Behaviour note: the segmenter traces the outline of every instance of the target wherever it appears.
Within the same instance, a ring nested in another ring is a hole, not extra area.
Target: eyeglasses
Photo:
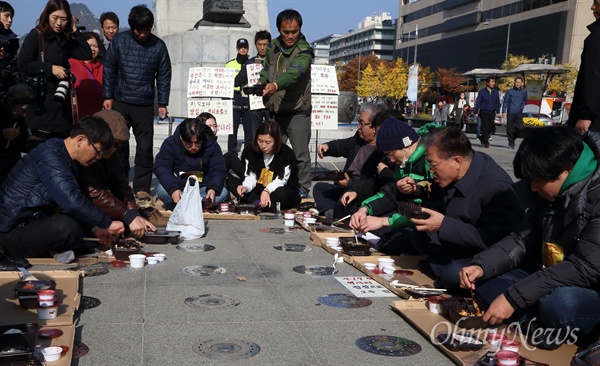
[[[361,129],[363,128],[371,125],[371,123],[364,123],[364,121],[360,119],[358,119],[358,128]]]
[[[430,164],[432,163],[428,161],[428,162],[430,165],[430,166],[429,170],[432,171],[436,170],[438,166],[445,162],[450,160],[454,158],[454,156],[443,160],[435,164]]]
[[[384,152],[384,153],[388,158],[393,157],[398,149],[396,149],[386,152]]]
[[[183,145],[187,148],[190,148],[194,146],[201,147],[201,141],[191,142],[187,142],[182,140]]]
[[[95,152],[97,158],[101,158],[103,154],[103,151],[99,151],[96,147],[91,141],[88,136],[88,143],[91,145]]]

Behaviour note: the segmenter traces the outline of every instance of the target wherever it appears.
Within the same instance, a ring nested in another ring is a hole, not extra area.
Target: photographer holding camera
[[[66,137],[75,122],[69,91],[72,85],[69,69],[69,58],[88,60],[92,58],[92,52],[82,33],[76,28],[76,19],[72,16],[69,4],[66,0],[50,0],[41,14],[36,27],[26,36],[20,51],[18,61],[19,69],[27,82],[37,93],[37,101],[31,108],[26,118],[28,126],[32,131],[32,135],[42,140],[46,140],[53,137]]]

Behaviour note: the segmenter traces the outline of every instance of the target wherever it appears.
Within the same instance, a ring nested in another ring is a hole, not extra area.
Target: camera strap
[[[45,62],[45,45],[42,33],[38,28],[33,28],[37,31],[38,35],[38,45],[39,57],[41,62]]]

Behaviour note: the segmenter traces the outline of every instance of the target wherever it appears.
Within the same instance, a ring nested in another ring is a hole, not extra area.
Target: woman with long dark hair
[[[226,186],[236,197],[241,197],[241,203],[257,203],[265,211],[276,211],[276,202],[280,202],[282,210],[292,208],[299,204],[301,199],[299,194],[298,169],[294,153],[291,148],[283,143],[279,125],[274,121],[269,121],[260,125],[255,134],[252,145],[245,147],[240,160],[235,157],[237,164],[245,164],[245,173],[243,177],[228,176]]]
[[[26,37],[21,48],[18,59],[18,67],[28,82],[38,93],[37,103],[31,106],[32,110],[28,113],[27,120],[28,127],[32,130],[33,135],[43,140],[53,137],[63,137],[67,136],[75,121],[73,116],[70,92],[72,81],[69,71],[69,58],[84,60],[92,60],[92,52],[86,40],[76,26],[76,21],[72,15],[69,4],[66,0],[49,0],[39,18],[36,26]],[[37,77],[37,83],[31,79]]]

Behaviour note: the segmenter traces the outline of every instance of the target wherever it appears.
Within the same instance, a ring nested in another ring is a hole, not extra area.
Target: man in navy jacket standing
[[[502,108],[503,118],[507,117],[507,136],[510,149],[515,149],[515,141],[519,134],[523,129],[523,114],[522,116],[523,109],[527,100],[527,91],[522,86],[524,80],[520,77],[516,77],[514,80],[514,87],[506,92]]]
[[[480,139],[481,143],[484,148],[489,148],[489,138],[492,131],[493,132],[495,115],[500,113],[500,104],[498,91],[495,87],[495,77],[488,77],[486,80],[486,87],[480,90],[477,97],[475,109],[476,113],[475,115],[480,117],[482,122]]]
[[[136,139],[136,147],[133,188],[138,198],[149,197],[151,185],[153,160],[153,123],[154,115],[153,106],[156,93],[158,101],[158,114],[161,119],[166,117],[170,93],[171,75],[171,64],[169,54],[165,43],[150,32],[155,21],[152,12],[144,5],[139,5],[132,8],[128,20],[130,31],[121,32],[114,37],[107,51],[104,61],[103,86],[104,108],[117,110],[125,117]],[[119,152],[127,176],[129,172],[129,144],[125,143]]]

